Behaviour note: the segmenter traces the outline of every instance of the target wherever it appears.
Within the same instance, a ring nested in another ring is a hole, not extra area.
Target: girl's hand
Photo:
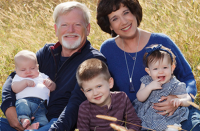
[[[181,106],[182,101],[178,98],[175,98],[171,100],[171,104],[172,102],[174,107],[178,107]]]
[[[161,80],[159,79],[153,81],[147,86],[149,87],[153,90],[160,89],[162,89],[161,85],[162,85],[159,81]]]

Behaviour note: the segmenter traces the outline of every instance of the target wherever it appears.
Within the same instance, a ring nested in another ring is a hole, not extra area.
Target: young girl
[[[176,60],[175,61],[175,56],[171,51],[171,50],[159,44],[160,45],[151,45],[153,46],[147,48],[145,54],[143,58],[145,66],[146,66],[145,71],[149,74],[144,76],[140,79],[141,81],[141,85],[139,90],[137,93],[137,99],[135,100],[135,104],[134,106],[136,110],[139,117],[141,118],[143,127],[147,127],[152,129],[161,131],[166,129],[167,125],[171,125],[178,124],[183,121],[187,119],[189,113],[189,109],[186,107],[190,105],[186,101],[191,101],[191,97],[187,94],[186,90],[186,86],[185,83],[181,82],[178,80],[176,78],[173,74],[173,72],[175,68]],[[166,109],[166,111],[159,112],[151,107],[155,103],[160,102],[160,98],[163,96],[167,96],[170,95],[175,95],[178,97],[170,101],[174,103],[172,104],[178,109],[173,113],[175,114],[169,114]]]

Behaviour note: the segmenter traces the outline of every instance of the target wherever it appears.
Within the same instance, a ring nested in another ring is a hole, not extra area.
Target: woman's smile
[[[129,30],[132,26],[132,24],[131,24],[127,26],[121,29],[121,30],[125,31]]]

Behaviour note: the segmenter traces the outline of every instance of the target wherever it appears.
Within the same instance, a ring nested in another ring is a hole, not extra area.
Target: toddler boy
[[[80,131],[87,131],[91,130],[102,131],[113,131],[113,129],[108,125],[112,122],[102,119],[96,118],[96,115],[105,115],[115,117],[119,120],[121,120],[132,123],[138,125],[138,126],[127,124],[126,125],[129,131],[139,131],[140,129],[141,122],[136,113],[129,99],[125,93],[123,92],[110,92],[110,90],[113,86],[114,82],[113,78],[111,77],[107,67],[105,63],[100,60],[93,58],[85,61],[79,66],[76,73],[76,77],[79,85],[81,89],[87,98],[87,100],[82,103],[79,108],[77,127]],[[118,121],[114,123],[118,125],[124,126],[124,123]]]

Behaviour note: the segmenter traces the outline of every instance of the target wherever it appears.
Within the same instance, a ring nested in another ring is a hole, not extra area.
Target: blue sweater
[[[75,77],[77,67],[85,60],[91,58],[97,58],[101,60],[105,61],[104,56],[97,50],[92,47],[89,41],[86,41],[85,45],[81,49],[66,60],[63,64],[58,71],[58,66],[60,58],[62,48],[59,42],[55,44],[47,44],[36,53],[38,61],[39,67],[40,72],[47,74],[50,78],[52,80],[56,83],[56,90],[52,92],[51,91],[49,103],[47,107],[48,111],[47,117],[49,121],[53,118],[59,118],[57,122],[53,125],[55,126],[51,128],[51,130],[62,131],[69,131],[74,130],[77,121],[79,105],[87,99],[80,89],[77,83],[76,76]],[[2,102],[1,109],[5,114],[6,109],[12,106],[15,106],[15,93],[11,89],[11,83],[15,73],[14,71],[8,78],[3,87],[2,94]],[[59,116],[62,113],[60,117]]]
[[[126,63],[123,50],[122,50],[117,46],[115,42],[115,38],[111,38],[105,41],[102,45],[100,51],[101,52],[103,53],[107,60],[107,64],[110,72],[115,81],[115,84],[113,90],[118,90],[126,92],[131,101],[135,100],[136,98],[136,94],[139,89],[141,84],[140,79],[143,76],[148,74],[145,71],[145,67],[143,63],[143,57],[145,53],[145,48],[153,44],[161,44],[166,47],[171,49],[172,51],[175,55],[177,64],[175,69],[174,74],[181,82],[185,82],[187,87],[187,92],[192,94],[195,95],[197,91],[196,86],[196,82],[195,80],[190,66],[179,49],[173,41],[167,36],[163,34],[157,33],[152,33],[150,38],[147,44],[142,50],[137,53],[137,58],[133,74],[132,81],[135,89],[135,93],[130,93],[129,90],[129,78],[127,70]],[[132,70],[134,62],[134,61],[126,52],[126,56],[130,74],[131,75]],[[128,53],[132,55],[130,56],[135,56],[135,53]]]

